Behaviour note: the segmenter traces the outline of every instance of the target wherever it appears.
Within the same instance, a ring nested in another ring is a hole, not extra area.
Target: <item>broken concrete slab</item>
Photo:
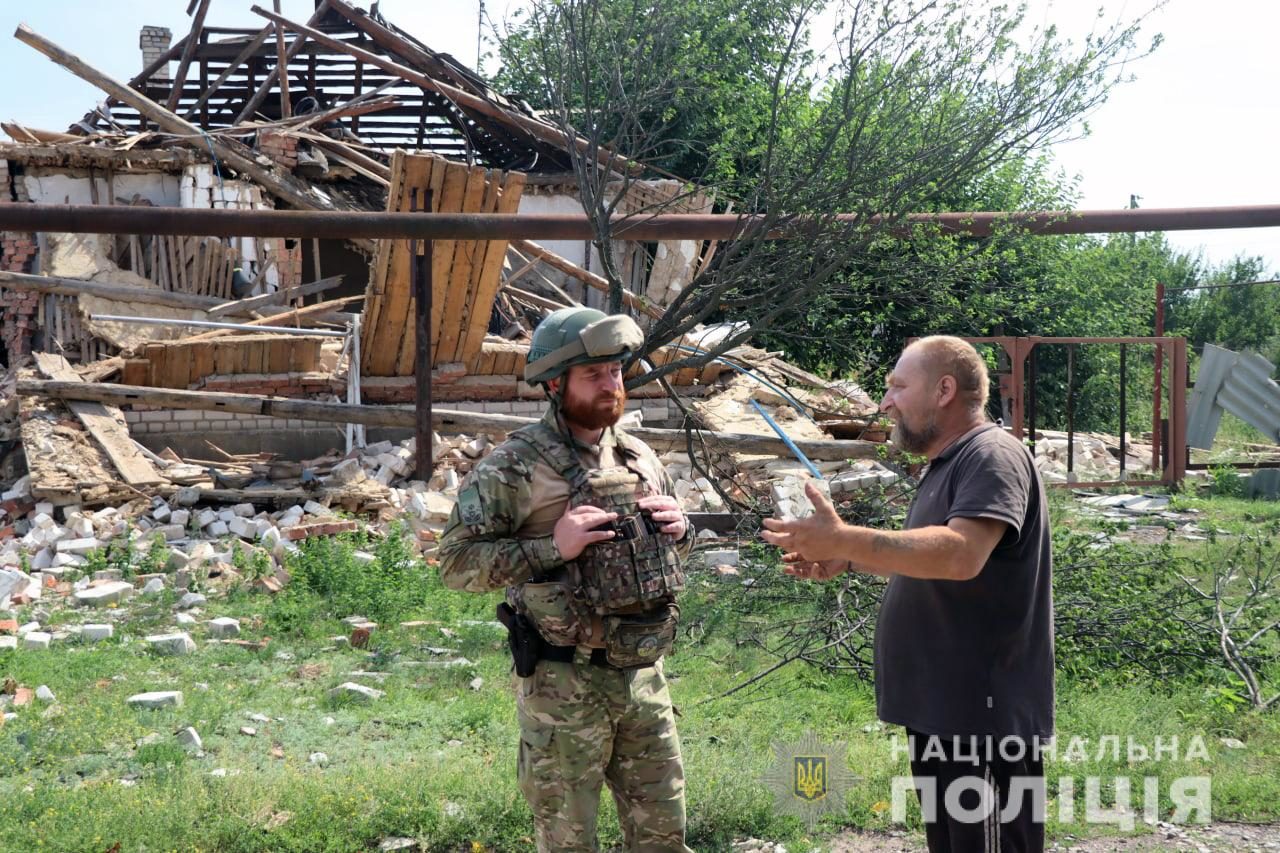
[[[238,620],[228,617],[219,617],[211,620],[208,624],[209,632],[210,636],[221,638],[235,637],[240,635],[240,624]]]
[[[155,709],[167,707],[181,707],[183,703],[183,693],[179,691],[155,691],[136,694],[128,698],[126,702],[131,706],[150,709]]]
[[[97,586],[92,586],[74,593],[73,597],[77,603],[86,606],[99,607],[122,603],[134,594],[134,588],[130,583],[123,581],[113,581]]]
[[[353,701],[368,702],[385,697],[386,692],[352,682],[346,682],[328,692],[328,696],[332,699],[345,699]]]
[[[196,651],[196,644],[186,632],[176,632],[175,633],[156,635],[149,635],[145,637],[145,641],[153,651],[159,654],[169,656],[183,656]]]

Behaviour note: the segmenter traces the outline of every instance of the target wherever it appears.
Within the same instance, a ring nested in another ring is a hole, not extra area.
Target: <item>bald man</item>
[[[766,519],[763,538],[783,549],[788,572],[800,578],[825,581],[851,570],[888,577],[875,636],[875,685],[879,718],[905,727],[930,851],[1043,851],[1044,781],[1039,746],[1053,735],[1054,674],[1050,531],[1044,485],[1025,446],[985,417],[989,381],[985,363],[970,344],[952,336],[923,337],[905,349],[889,376],[881,410],[894,421],[892,440],[900,449],[929,459],[903,531],[882,531],[845,524],[819,491],[808,488],[816,513],[803,520]]]

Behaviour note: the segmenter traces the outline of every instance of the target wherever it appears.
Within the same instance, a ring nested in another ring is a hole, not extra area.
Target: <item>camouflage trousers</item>
[[[692,853],[684,842],[686,817],[682,760],[671,702],[661,665],[626,672],[592,665],[581,654],[576,662],[540,661],[533,676],[519,680],[517,705],[521,734],[518,761],[518,782],[533,812],[539,853],[595,853],[597,849],[597,816],[602,784],[606,782],[612,792],[625,838],[625,849],[634,853]]]

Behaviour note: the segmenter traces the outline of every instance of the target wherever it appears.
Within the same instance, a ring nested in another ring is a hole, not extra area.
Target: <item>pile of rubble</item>
[[[1096,433],[1075,433],[1073,458],[1069,460],[1070,444],[1067,433],[1049,430],[1037,430],[1035,446],[1037,466],[1046,481],[1056,483],[1118,481],[1121,473],[1120,460],[1121,446],[1118,437]],[[1136,441],[1126,434],[1123,448],[1125,460],[1124,473],[1131,478],[1159,478],[1159,472],[1152,472],[1152,445]]]
[[[316,495],[272,511],[260,511],[257,504],[275,501],[292,491],[276,483],[259,490],[244,489],[245,501],[231,505],[205,502],[201,486],[182,486],[165,495],[142,496],[122,504],[92,510],[75,505],[58,506],[30,498],[30,475],[20,478],[0,498],[0,607],[18,606],[53,597],[88,606],[115,604],[134,594],[152,594],[168,587],[183,592],[194,586],[220,587],[243,579],[237,566],[254,567],[253,585],[266,591],[276,592],[287,581],[286,560],[307,539],[357,531],[357,522],[339,515],[332,505],[341,501],[373,516],[376,522],[405,521],[425,554],[430,553],[452,510],[460,475],[490,446],[487,438],[437,438],[438,471],[430,483],[406,479],[415,458],[412,438],[404,443],[379,442],[313,469],[302,466],[302,482],[311,482]],[[112,552],[132,555],[157,570],[137,576],[133,584],[122,580],[118,569],[98,568]],[[156,455],[162,469],[200,466],[166,455]],[[357,558],[371,562],[374,556],[357,552]]]

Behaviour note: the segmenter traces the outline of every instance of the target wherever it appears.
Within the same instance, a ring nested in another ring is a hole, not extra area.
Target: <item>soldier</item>
[[[673,645],[679,612],[674,597],[684,586],[682,561],[692,540],[687,520],[673,496],[673,484],[652,449],[615,426],[625,407],[621,363],[641,346],[644,335],[630,317],[568,307],[550,314],[535,330],[524,376],[532,384],[542,384],[552,404],[541,421],[515,431],[474,468],[463,484],[440,546],[442,579],[450,588],[481,592],[507,588],[498,616],[507,625],[518,678],[517,707],[521,736],[517,768],[519,784],[534,814],[538,851],[597,851],[596,821],[602,782],[613,792],[628,851],[690,851],[685,845],[684,780],[680,747],[661,659]]]

